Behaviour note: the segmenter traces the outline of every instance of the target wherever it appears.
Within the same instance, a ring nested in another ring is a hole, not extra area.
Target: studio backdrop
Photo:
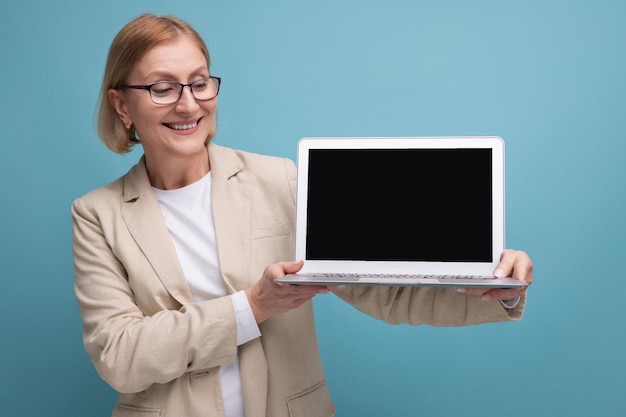
[[[108,417],[115,402],[115,392],[98,377],[82,346],[80,320],[73,290],[70,204],[75,198],[122,175],[143,153],[140,146],[127,155],[112,154],[100,143],[95,130],[95,110],[108,47],[120,27],[141,13],[173,14],[190,22],[208,42],[214,75],[222,77],[217,144],[295,159],[297,141],[304,136],[394,136],[495,135],[504,138],[506,157],[506,247],[528,251],[536,267],[526,312],[522,321],[457,328],[389,326],[360,313],[331,294],[315,297],[316,321],[328,382],[340,417],[427,416],[606,416],[623,414],[626,277],[623,266],[626,249],[626,122],[626,3],[619,0],[543,1],[381,0],[303,1],[111,0],[104,2],[26,0],[4,4],[0,38],[0,127],[1,229],[0,240],[0,414],[7,416]]]

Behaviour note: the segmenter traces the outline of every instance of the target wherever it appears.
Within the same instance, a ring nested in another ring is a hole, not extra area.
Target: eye
[[[202,79],[197,81],[192,84],[194,90],[199,91],[201,91],[205,89],[209,86],[208,81],[207,79]]]
[[[156,95],[161,97],[170,95],[176,93],[179,86],[168,82],[160,82],[152,85],[151,90],[152,94]]]

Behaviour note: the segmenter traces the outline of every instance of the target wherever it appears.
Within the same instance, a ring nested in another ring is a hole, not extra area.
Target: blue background
[[[212,72],[224,78],[219,100],[218,143],[247,150],[295,158],[296,142],[302,136],[356,136],[499,135],[507,142],[507,245],[528,251],[535,263],[535,280],[523,321],[461,328],[389,326],[359,313],[330,294],[315,298],[319,336],[329,383],[340,417],[423,416],[599,416],[622,415],[626,372],[624,295],[626,143],[626,3],[620,0],[568,1],[453,0],[181,1],[113,0],[105,2],[28,0],[3,3],[3,23],[0,27],[1,84],[0,207],[0,406],[5,416],[109,416],[116,394],[97,376],[82,347],[80,321],[73,292],[70,203],[74,198],[123,174],[140,156],[141,148],[126,156],[113,155],[98,140],[94,126],[95,108],[108,47],[115,34],[127,22],[142,12],[173,13],[189,21],[205,37],[213,59]]]

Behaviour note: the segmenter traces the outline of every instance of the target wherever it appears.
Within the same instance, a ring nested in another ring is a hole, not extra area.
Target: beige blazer
[[[336,414],[326,382],[317,343],[311,303],[272,318],[261,325],[261,337],[237,348],[235,312],[229,296],[199,303],[194,302],[147,176],[143,157],[125,176],[74,201],[72,205],[75,272],[75,290],[82,319],[84,345],[99,375],[120,394],[113,417],[215,417],[224,416],[218,366],[236,360],[239,351],[246,417],[327,417]],[[239,151],[210,143],[209,149],[212,183],[213,212],[222,277],[229,294],[250,287],[259,278],[266,264],[293,259],[296,169],[291,160]],[[523,311],[525,299],[513,310],[504,309],[498,301],[482,302],[449,290],[360,287],[343,289],[336,294],[364,312],[387,322],[452,326],[520,319]]]

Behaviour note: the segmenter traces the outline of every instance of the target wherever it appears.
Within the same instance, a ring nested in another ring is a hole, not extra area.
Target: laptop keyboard
[[[376,278],[407,279],[424,279],[433,280],[431,279],[440,280],[453,280],[476,279],[495,279],[495,277],[489,276],[463,275],[439,275],[417,274],[368,274],[368,275],[348,273],[317,273],[309,275],[313,277],[333,279],[340,278],[343,280],[352,281],[357,281],[363,278]]]

